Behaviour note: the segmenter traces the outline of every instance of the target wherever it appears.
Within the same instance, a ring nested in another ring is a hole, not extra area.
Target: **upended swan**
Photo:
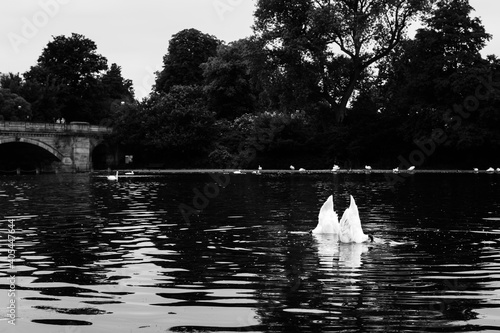
[[[318,218],[318,225],[311,232],[314,234],[334,234],[338,235],[338,240],[342,243],[354,243],[373,242],[374,240],[373,236],[364,234],[361,225],[358,209],[354,199],[351,194],[350,199],[350,205],[343,214],[339,223],[338,216],[334,210],[333,203],[333,196],[330,196],[325,202],[321,208]]]
[[[340,233],[339,238],[340,242],[345,243],[361,243],[370,241],[373,242],[373,236],[364,234],[361,225],[358,208],[356,204],[352,195],[350,197],[350,206],[345,210],[340,222]]]
[[[334,210],[333,200],[333,196],[331,194],[323,204],[318,215],[318,224],[315,229],[311,230],[313,234],[340,234],[340,226],[338,216]]]

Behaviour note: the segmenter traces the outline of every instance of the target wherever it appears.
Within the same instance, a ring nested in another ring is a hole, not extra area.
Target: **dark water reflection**
[[[0,206],[2,219],[1,303],[8,306],[8,275],[6,228],[8,218],[16,219],[17,326],[13,327],[0,319],[0,332],[184,332],[188,331],[251,332],[289,332],[350,331],[355,332],[500,331],[500,206],[499,175],[414,174],[394,189],[386,181],[384,175],[230,175],[230,183],[219,191],[200,215],[191,215],[188,223],[179,212],[179,204],[193,205],[194,190],[214,181],[207,175],[175,175],[156,177],[128,177],[112,183],[101,177],[82,175],[0,177]],[[332,193],[338,214],[348,205],[348,194],[353,194],[358,204],[365,231],[392,242],[388,244],[332,244],[329,236],[313,236],[306,233],[316,225],[319,206]]]

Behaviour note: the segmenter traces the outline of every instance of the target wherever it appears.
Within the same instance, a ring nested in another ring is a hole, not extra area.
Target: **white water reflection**
[[[362,264],[362,255],[368,252],[369,248],[367,244],[363,243],[340,243],[338,240],[338,235],[330,234],[311,234],[316,243],[321,266],[331,268],[336,267],[359,268]]]

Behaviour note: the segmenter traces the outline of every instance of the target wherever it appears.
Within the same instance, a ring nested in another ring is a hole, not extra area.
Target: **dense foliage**
[[[97,53],[97,47],[94,42],[78,34],[73,34],[69,37],[63,36],[57,36],[47,44],[35,65],[21,77],[12,73],[1,75],[1,89],[7,89],[24,98],[31,106],[31,114],[29,119],[33,121],[46,121],[51,122],[63,118],[67,121],[85,121],[96,123],[109,117],[109,109],[114,99],[133,100],[132,81],[123,79],[121,75],[121,68],[114,63],[109,70],[106,58]],[[4,111],[0,107],[0,113],[5,120],[26,119],[23,114],[12,114]]]
[[[220,43],[214,36],[202,33],[195,29],[187,29],[181,31],[173,36],[169,43],[168,52],[163,59],[163,70],[158,73],[155,86],[155,91],[168,93],[173,86],[180,85],[201,85],[203,81],[203,72],[201,65],[216,53],[217,47]]]
[[[365,69],[389,54],[402,39],[405,31],[415,16],[426,8],[430,1],[424,0],[339,0],[335,1],[325,0],[303,0],[299,1],[277,0],[259,0],[256,13],[256,31],[272,49],[272,55],[280,64],[297,68],[305,66],[318,82],[308,87],[314,87],[319,96],[337,113],[337,120],[342,121],[346,114],[348,103]],[[343,82],[338,82],[336,68],[340,57],[344,63]],[[337,48],[341,53],[334,52]]]
[[[80,35],[55,37],[43,51],[36,65],[23,75],[8,73],[0,77],[0,116],[7,120],[53,121],[59,118],[110,124],[116,129],[108,144],[119,148],[120,153],[134,155],[134,166],[242,168],[246,167],[287,168],[290,164],[307,168],[329,168],[335,163],[347,168],[370,164],[374,167],[389,168],[414,164],[420,167],[483,168],[500,163],[500,60],[493,55],[484,58],[480,52],[490,37],[478,18],[472,17],[472,9],[467,0],[404,0],[362,1],[263,0],[256,3],[254,36],[227,44],[195,29],[182,30],[172,37],[151,94],[141,101],[134,100],[131,81],[122,78],[120,67],[114,63],[108,68],[106,58],[97,53],[96,44]],[[406,34],[409,24],[419,20],[420,28],[412,38]]]

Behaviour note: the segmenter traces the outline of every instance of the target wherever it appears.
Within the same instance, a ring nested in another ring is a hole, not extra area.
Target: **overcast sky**
[[[124,78],[133,80],[136,97],[140,99],[148,94],[155,79],[154,71],[161,69],[163,56],[167,53],[168,43],[172,35],[184,29],[194,28],[228,42],[250,36],[256,0],[58,0],[0,0],[0,73],[23,73],[36,63],[43,49],[53,36],[64,35],[68,36],[75,32],[93,40],[97,45],[97,52],[107,58],[109,64],[116,63],[121,67]],[[470,4],[476,9],[474,16],[480,16],[487,31],[494,36],[483,53],[500,55],[500,20],[496,17],[500,9],[500,0],[470,0]]]

